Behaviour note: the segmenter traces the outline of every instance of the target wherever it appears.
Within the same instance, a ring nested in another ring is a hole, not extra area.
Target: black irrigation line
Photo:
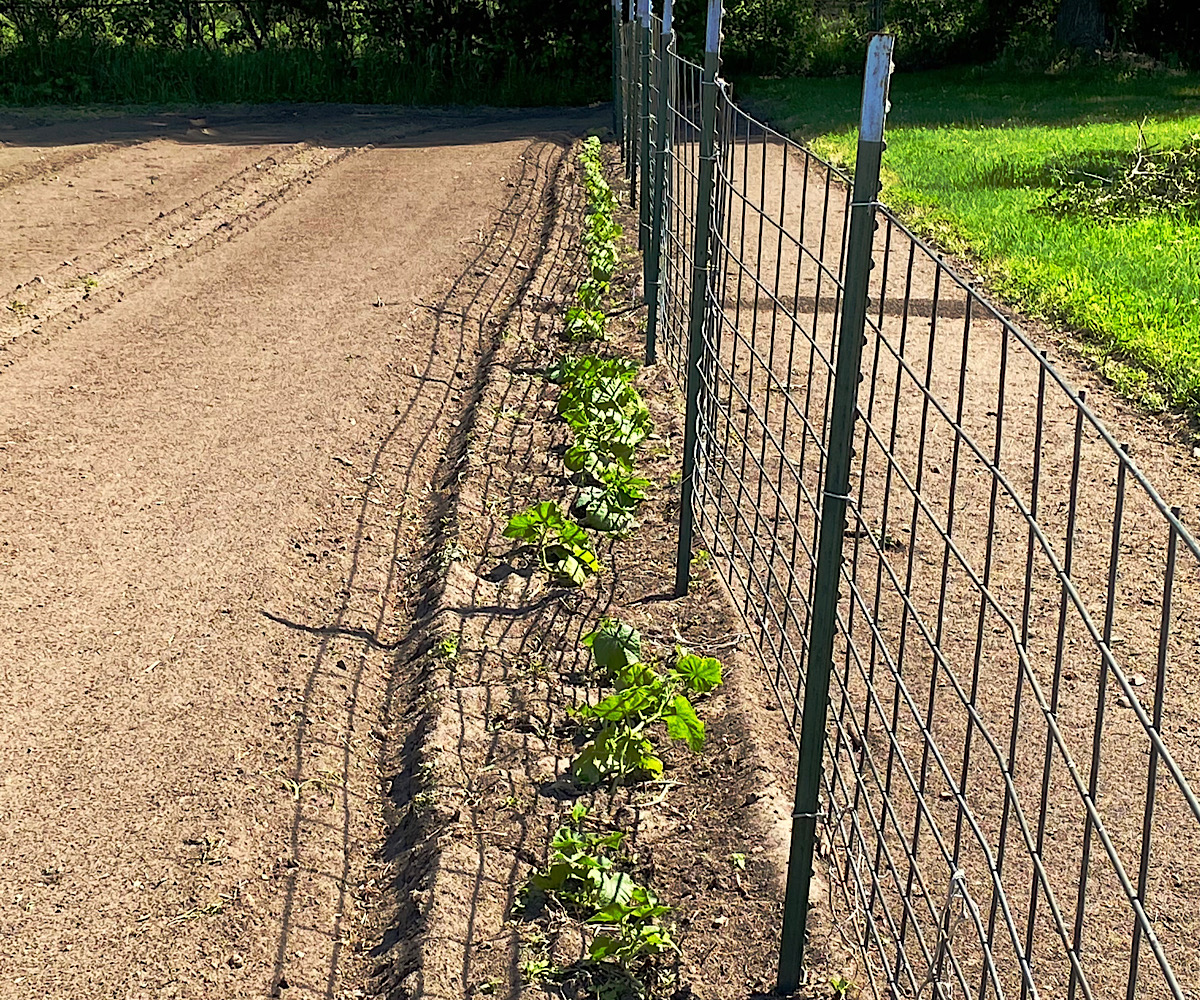
[[[885,206],[878,206],[875,255],[846,533],[823,789],[831,893],[838,889],[840,916],[854,930],[869,985],[878,996],[972,996],[1108,996],[1121,978],[1127,994],[1186,998],[1199,988],[1182,938],[1159,919],[1178,897],[1158,897],[1164,873],[1154,846],[1167,834],[1191,840],[1200,828],[1200,801],[1167,727],[1169,672],[1181,669],[1200,571],[1200,544],[1066,378],[1030,339]],[[695,504],[699,531],[752,635],[798,745],[848,235],[850,187],[845,174],[736,107],[719,84],[710,272],[702,337]],[[637,80],[625,73],[626,163],[633,181],[641,157],[664,153],[660,301],[662,358],[677,379],[684,379],[697,188],[701,67],[668,50],[651,72],[652,108],[665,87],[668,112],[662,150],[639,135]],[[1143,707],[1131,675],[1153,659],[1153,704]],[[1142,770],[1145,783],[1110,789],[1100,771]],[[1120,625],[1142,628],[1140,648],[1118,647]],[[1128,712],[1118,730],[1108,711],[1110,685]],[[622,48],[640,45],[637,25],[623,26]],[[1087,661],[1093,680],[1068,689]],[[1123,926],[1129,934],[1124,949],[1111,944]]]

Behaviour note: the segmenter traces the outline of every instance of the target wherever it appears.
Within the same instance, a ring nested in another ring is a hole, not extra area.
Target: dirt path
[[[2,192],[32,218],[50,219],[69,203],[74,227],[49,231],[38,246],[9,222],[0,233],[4,274],[26,284],[67,245],[98,261],[122,238],[145,257],[145,267],[92,267],[98,284],[75,300],[67,282],[42,281],[0,368],[0,766],[0,896],[0,997],[338,995],[350,956],[375,945],[358,933],[373,891],[366,864],[383,839],[377,762],[391,681],[389,652],[403,633],[412,567],[426,537],[429,483],[460,414],[478,348],[465,346],[457,326],[433,315],[448,289],[486,276],[475,256],[494,252],[510,220],[536,212],[561,148],[558,137],[599,123],[588,116],[546,116],[521,126],[505,115],[473,128],[411,116],[407,141],[392,120],[344,131],[338,145],[304,144],[309,161],[280,180],[276,147],[117,146],[68,168],[77,176],[125,178],[126,196],[106,201],[33,175]],[[134,178],[122,164],[161,154],[173,197],[138,216]],[[177,240],[154,225],[183,199],[180,228],[200,223],[196,239]],[[519,259],[497,269],[491,259],[485,270],[520,280]],[[500,282],[482,308],[500,308],[508,293]],[[267,155],[268,182],[244,178]]]
[[[1134,968],[1140,996],[1171,996],[1159,962],[1133,942],[1134,911],[1120,878],[1135,872],[1157,941],[1186,993],[1200,985],[1195,945],[1200,928],[1195,812],[1146,736],[1151,716],[1184,782],[1200,786],[1200,688],[1194,668],[1200,604],[1200,563],[1176,533],[1178,559],[1171,564],[1168,521],[1138,477],[1142,474],[1194,534],[1200,505],[1200,462],[1166,424],[1117,397],[1062,334],[1019,318],[1031,341],[1021,340],[947,271],[942,258],[879,217],[856,423],[823,808],[836,880],[851,887],[842,919],[851,924],[869,899],[877,929],[876,990],[883,993],[889,966],[902,981],[890,991],[919,994],[954,872],[982,918],[953,941],[953,990],[980,991],[988,961],[1006,996],[1023,993],[1017,954],[1028,960],[1042,995],[1066,996],[1072,979],[1067,940],[1096,996],[1124,990]],[[851,192],[798,151],[762,136],[732,145],[724,172],[734,192],[720,202],[717,278],[723,305],[700,486],[700,536],[757,629],[754,640],[773,668],[782,707],[798,733],[832,377]],[[679,321],[665,327],[663,356],[678,369],[684,346]],[[1080,408],[1077,392],[1130,456],[1128,466]],[[1088,790],[1113,853],[1103,851],[1075,779]],[[683,191],[696,147],[680,145],[676,186]],[[1093,629],[1105,639],[1128,688],[1103,663]],[[666,274],[677,303],[683,268]],[[1035,511],[1042,539],[1030,532],[1027,511]],[[1070,600],[1057,566],[1071,576]]]

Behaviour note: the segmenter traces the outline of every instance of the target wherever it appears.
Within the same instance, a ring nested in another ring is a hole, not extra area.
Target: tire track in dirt
[[[386,950],[363,912],[381,893],[365,870],[381,836],[377,745],[386,735],[375,723],[390,697],[403,706],[406,678],[392,651],[422,593],[413,567],[428,546],[438,463],[467,402],[478,362],[468,323],[492,339],[528,268],[511,232],[538,234],[533,193],[562,144],[527,139],[554,131],[543,126],[447,130],[410,149],[375,149],[331,167],[282,212],[202,260],[196,248],[152,285],[133,281],[128,296],[25,359],[0,405],[0,565],[18,585],[0,597],[0,646],[5,656],[0,831],[10,862],[0,881],[30,906],[0,916],[0,966],[13,970],[0,995],[193,996],[334,995]],[[455,289],[478,303],[472,312],[432,304]],[[404,743],[407,717],[392,715],[394,740]]]
[[[392,144],[446,129],[446,123],[436,121],[403,129],[377,132],[368,143],[362,126],[346,125],[331,129],[327,142],[304,141],[291,144],[282,155],[270,154],[167,211],[145,225],[128,230],[104,245],[75,254],[50,276],[34,275],[0,296],[0,370],[13,364],[38,342],[45,343],[61,331],[119,301],[135,280],[155,277],[169,263],[181,263],[210,250],[259,223],[284,202],[297,195],[324,172],[347,157],[375,148],[376,144]],[[460,119],[460,127],[469,128],[501,119],[486,113]],[[114,144],[102,151],[110,152],[124,147]],[[338,138],[354,140],[338,144]]]
[[[38,154],[36,159],[24,159],[19,151],[15,156],[6,156],[0,160],[0,192],[20,184],[53,174],[127,146],[139,144],[135,142],[111,142],[56,149]],[[5,165],[5,161],[9,161],[10,165]]]
[[[355,147],[316,147],[309,143],[298,143],[283,156],[267,156],[210,189],[163,214],[146,226],[131,230],[95,250],[87,251],[72,260],[69,275],[38,276],[17,286],[3,298],[9,304],[0,316],[0,350],[27,334],[48,334],[52,323],[71,312],[79,318],[119,297],[122,285],[206,241],[207,249],[260,220],[301,183],[306,184],[325,170],[359,149]],[[14,309],[12,303],[19,299],[23,306]],[[12,364],[11,356],[0,364]],[[96,301],[89,309],[82,305]]]

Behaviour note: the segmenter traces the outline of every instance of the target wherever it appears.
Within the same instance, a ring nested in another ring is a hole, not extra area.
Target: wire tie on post
[[[814,819],[814,820],[822,818],[824,814],[823,812],[795,812],[791,815],[793,819]]]

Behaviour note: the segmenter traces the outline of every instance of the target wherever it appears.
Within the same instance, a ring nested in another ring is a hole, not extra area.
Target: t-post
[[[622,48],[621,25],[622,0],[612,0],[612,89],[613,111],[613,130],[619,142],[623,140],[623,130],[622,71]]]
[[[661,301],[661,259],[663,234],[666,223],[668,172],[670,168],[670,148],[674,127],[672,107],[670,97],[675,71],[672,48],[673,26],[673,0],[663,0],[662,32],[658,41],[657,74],[658,95],[653,144],[654,150],[650,241],[645,257],[644,285],[647,308],[645,351],[645,361],[649,366],[656,362],[656,344]]]
[[[804,690],[803,711],[777,987],[779,994],[791,994],[800,984],[803,962],[828,707],[829,687],[842,571],[843,545],[858,389],[866,319],[877,202],[894,38],[879,33],[870,40],[865,75],[852,202],[842,315],[838,340],[833,401],[829,425],[816,574]]]
[[[722,0],[708,0],[705,55],[701,83],[701,116],[699,166],[695,212],[695,232],[688,340],[687,381],[683,462],[680,505],[680,523],[674,593],[682,597],[688,591],[694,524],[693,496],[698,434],[699,397],[702,377],[701,365],[710,264],[710,229],[715,166],[717,78],[720,66],[720,43],[723,8]]]
[[[640,190],[638,246],[645,256],[649,241],[651,168],[649,150],[651,134],[651,101],[652,63],[655,49],[651,29],[651,0],[638,0],[640,62],[639,151],[638,156],[639,186]],[[645,283],[643,279],[643,296],[645,293]]]

